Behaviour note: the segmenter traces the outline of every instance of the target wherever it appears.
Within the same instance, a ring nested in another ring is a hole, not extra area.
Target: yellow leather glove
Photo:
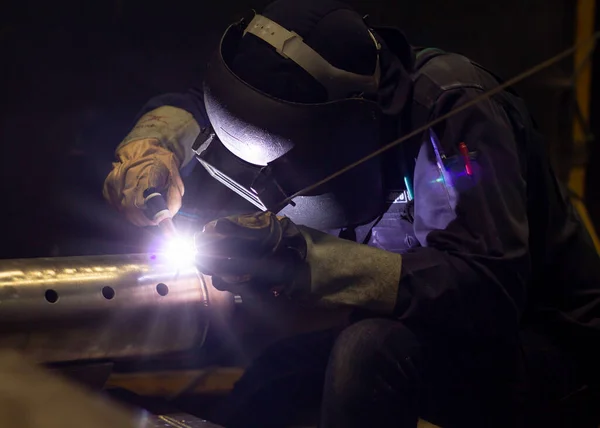
[[[118,162],[113,163],[113,169],[108,176],[104,185],[104,197],[133,224],[139,226],[149,226],[155,223],[144,214],[144,191],[151,187],[160,189],[167,202],[169,210],[174,214],[180,210],[184,191],[184,185],[179,173],[180,161],[174,153],[160,145],[159,141],[155,139],[145,139],[130,143],[117,151]]]
[[[193,159],[192,146],[200,131],[200,127],[189,112],[172,106],[163,106],[144,115],[116,150],[117,161],[113,163],[113,168],[104,183],[103,195],[112,206],[125,215],[129,221],[138,226],[150,226],[156,224],[144,214],[144,191],[151,187],[158,189],[165,197],[169,209],[174,216],[180,210],[185,188],[179,170]]]

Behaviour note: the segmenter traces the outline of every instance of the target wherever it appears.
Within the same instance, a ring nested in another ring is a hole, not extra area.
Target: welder
[[[429,128],[426,132],[314,188],[315,184],[394,140],[457,108],[499,85],[500,78],[463,56],[432,48],[413,48],[398,29],[373,28],[348,5],[330,0],[280,0],[228,28],[198,87],[186,93],[157,96],[145,106],[132,131],[116,149],[117,160],[105,184],[105,197],[137,226],[155,225],[145,212],[143,192],[149,188],[161,189],[171,212],[180,210],[184,188],[182,173],[196,157],[212,177],[257,207],[257,213],[225,217],[209,222],[196,237],[199,269],[210,275],[219,289],[317,305],[355,308],[350,321],[343,327],[287,339],[269,348],[248,370],[236,386],[218,422],[228,427],[283,427],[312,399],[320,400],[320,427],[415,427],[419,417],[443,426],[582,426],[592,418],[590,403],[596,383],[594,368],[600,331],[600,264],[592,243],[557,181],[546,157],[543,141],[521,99],[511,90],[503,91]]]

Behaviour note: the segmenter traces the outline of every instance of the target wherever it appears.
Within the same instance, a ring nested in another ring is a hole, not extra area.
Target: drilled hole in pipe
[[[50,303],[55,303],[57,302],[59,298],[58,294],[55,290],[51,289],[49,289],[45,291],[45,299]]]
[[[116,293],[115,292],[115,291],[112,287],[106,286],[102,288],[102,294],[105,299],[110,300],[114,298]]]
[[[168,294],[169,290],[168,286],[167,285],[163,283],[159,283],[156,287],[156,289],[157,293],[161,296],[165,296]]]

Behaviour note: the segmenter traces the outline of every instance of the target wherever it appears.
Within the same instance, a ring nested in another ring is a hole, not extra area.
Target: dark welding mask
[[[212,176],[262,210],[267,210],[287,216],[297,223],[323,230],[367,223],[381,212],[383,204],[383,192],[381,159],[377,156],[311,191],[289,200],[297,192],[320,181],[346,166],[375,151],[380,145],[379,134],[381,113],[377,103],[367,99],[377,91],[380,72],[378,59],[375,73],[371,76],[356,74],[335,67],[302,41],[301,37],[263,16],[255,15],[249,25],[242,21],[229,27],[222,38],[218,51],[208,65],[203,88],[206,110],[216,138],[206,144],[206,135],[199,139],[196,149],[199,160]],[[230,66],[242,37],[256,37],[270,44],[279,54],[295,62],[325,87],[330,101],[314,104],[294,103],[275,98],[252,87],[233,73]],[[369,33],[378,49],[379,45],[373,34]]]

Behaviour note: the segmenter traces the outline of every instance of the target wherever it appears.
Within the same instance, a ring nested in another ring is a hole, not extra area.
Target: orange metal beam
[[[575,101],[578,105],[584,121],[589,122],[591,99],[592,71],[592,52],[593,46],[584,45],[574,54],[575,88]],[[576,194],[578,198],[573,198],[573,203],[582,220],[592,237],[596,249],[600,254],[600,242],[583,201],[585,193],[585,165],[576,165],[570,172],[568,185],[571,191]],[[575,43],[579,44],[592,36],[595,28],[595,20],[596,0],[577,0],[575,30]],[[587,138],[580,122],[575,120],[573,124],[573,141],[575,152],[584,150]]]
[[[592,66],[591,55],[590,57],[592,46],[584,44],[581,48],[577,50],[574,56],[574,69],[576,73],[576,100],[582,113],[584,120],[589,120],[591,100]],[[575,31],[575,43],[579,44],[590,38],[594,34],[596,0],[577,0]],[[575,144],[584,144],[586,137],[584,131],[579,123],[575,121],[573,130]]]

